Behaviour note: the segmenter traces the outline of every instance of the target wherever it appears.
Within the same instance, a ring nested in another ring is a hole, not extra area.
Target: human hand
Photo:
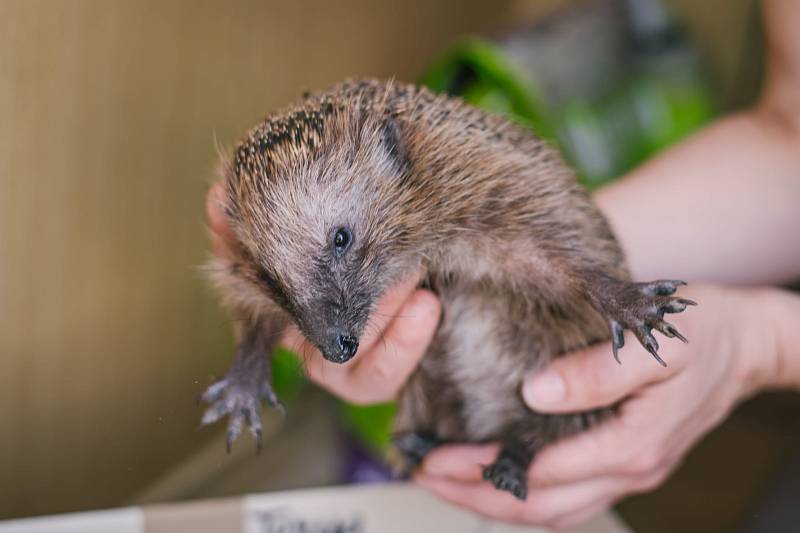
[[[436,448],[425,460],[415,481],[451,502],[495,519],[547,526],[558,529],[584,521],[629,494],[648,491],[660,485],[679,464],[688,450],[705,434],[724,419],[735,403],[776,379],[777,363],[765,306],[767,290],[748,290],[693,285],[681,293],[701,303],[688,313],[673,316],[674,325],[691,341],[685,345],[670,339],[660,349],[669,366],[662,369],[631,335],[627,335],[621,367],[612,358],[610,342],[562,357],[540,373],[529,377],[523,385],[523,397],[530,407],[541,412],[556,413],[589,410],[623,400],[617,416],[588,431],[544,448],[534,459],[529,475],[528,501],[521,502],[505,492],[498,491],[482,479],[482,466],[493,462],[498,449],[496,445],[479,446],[457,445]]]
[[[307,376],[319,385],[351,403],[366,404],[393,400],[426,351],[438,324],[441,308],[438,298],[430,291],[418,289],[419,275],[398,283],[379,302],[361,340],[358,356],[343,364],[333,363],[324,359],[316,348],[303,337],[296,327],[291,326],[284,335],[281,343],[304,357]],[[226,200],[223,185],[217,182],[210,190],[207,199],[207,216],[213,253],[219,257],[227,258],[236,257],[237,240],[229,225],[222,206]]]

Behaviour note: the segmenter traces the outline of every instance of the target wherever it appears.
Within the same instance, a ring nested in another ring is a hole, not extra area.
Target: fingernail
[[[556,405],[564,399],[566,390],[564,381],[558,372],[551,370],[546,370],[539,373],[535,374],[524,383],[522,391],[523,399],[528,406],[533,408],[542,407],[548,407]]]

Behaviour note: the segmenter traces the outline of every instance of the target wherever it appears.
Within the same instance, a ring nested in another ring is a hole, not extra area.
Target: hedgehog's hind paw
[[[511,493],[519,500],[525,501],[527,497],[527,469],[508,457],[502,455],[492,464],[484,467],[482,473],[484,479],[492,483],[497,489],[506,491]]]
[[[395,435],[392,439],[393,448],[389,460],[396,475],[403,476],[408,475],[423,462],[427,454],[442,443],[440,439],[433,434],[420,432],[409,431]]]

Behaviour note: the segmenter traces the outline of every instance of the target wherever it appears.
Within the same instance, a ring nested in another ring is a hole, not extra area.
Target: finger
[[[467,483],[422,474],[418,474],[412,479],[415,483],[433,492],[438,496],[454,504],[493,519],[509,522],[524,522],[524,503],[518,500],[508,492],[497,490],[487,482]]]
[[[354,358],[353,362],[342,365],[325,361],[316,350],[309,350],[313,354],[306,358],[306,369],[310,378],[321,386],[352,403],[367,404],[392,400],[416,367],[426,350],[437,327],[441,306],[438,299],[431,291],[417,289],[398,311],[397,315],[379,341],[372,340],[372,349]]]
[[[532,489],[525,501],[520,501],[507,492],[498,490],[485,481],[477,482],[460,482],[452,479],[423,475],[418,475],[413,479],[417,483],[431,490],[441,497],[455,504],[495,519],[530,524],[548,524],[600,502],[609,500],[616,495],[624,493],[630,481],[623,478],[601,478],[545,489]]]
[[[612,419],[586,432],[564,439],[541,450],[537,456],[529,472],[529,484],[541,487],[566,484],[601,475],[612,475],[616,472],[618,465],[623,459],[620,455],[620,449],[607,449],[618,440],[613,438],[615,432],[623,431],[624,427],[616,420]],[[620,446],[623,451],[630,444],[622,442]]]
[[[360,352],[357,357],[344,364],[334,363],[325,360],[317,348],[305,338],[295,325],[290,326],[283,338],[282,344],[302,357],[306,373],[312,381],[337,395],[349,400],[352,393],[357,394],[364,384],[352,384],[350,378],[359,360],[369,357],[373,347],[391,321],[388,317],[392,317],[400,313],[402,307],[409,299],[419,281],[419,276],[412,276],[393,287],[381,299],[371,317],[369,325],[360,341]]]
[[[282,346],[288,349],[300,358],[306,377],[317,385],[339,397],[349,401],[348,377],[351,370],[351,365],[332,363],[325,360],[316,346],[305,338],[296,325],[291,324],[287,329],[281,342]]]
[[[611,355],[612,351],[609,342],[561,357],[541,371],[526,378],[522,389],[523,397],[527,405],[536,411],[557,413],[582,411],[610,405],[628,396],[645,385],[669,378],[682,368],[679,357],[670,357],[677,362],[666,368],[654,364],[649,353],[637,343],[629,341],[624,365],[618,365]],[[681,350],[682,346],[671,345],[663,347],[665,352]]]
[[[644,475],[661,468],[669,459],[665,444],[667,437],[661,420],[654,420],[651,416],[643,417],[633,411],[653,413],[653,405],[645,405],[647,398],[636,398],[624,404],[622,414],[612,417],[587,431],[567,438],[545,447],[537,454],[529,473],[529,482],[535,486],[549,486],[570,483],[602,476],[614,476]]]
[[[378,302],[375,308],[371,313],[368,323],[360,340],[360,349],[362,354],[367,354],[380,342],[395,319],[405,316],[410,312],[418,312],[413,309],[408,309],[404,307],[410,301],[420,281],[420,273],[399,282],[388,291]]]
[[[353,383],[359,386],[363,384],[372,384],[377,395],[373,398],[367,398],[363,401],[382,401],[394,398],[418,364],[428,347],[438,326],[441,310],[441,304],[435,294],[427,290],[416,290],[404,305],[385,333],[381,342],[377,342],[372,349],[356,362],[350,377]]]
[[[577,515],[588,508],[595,508],[599,504],[603,504],[627,492],[631,483],[629,479],[622,477],[603,477],[547,489],[533,489],[529,491],[529,497],[530,503],[527,507],[527,518],[538,524],[549,525],[567,518]]]
[[[447,478],[455,481],[470,482],[479,482],[483,480],[482,471],[484,466],[490,464],[496,459],[499,447],[495,445],[474,446],[470,445],[446,445],[434,449],[426,456],[421,466],[420,472],[429,476]]]
[[[599,515],[611,507],[616,498],[606,498],[592,503],[581,509],[567,513],[549,522],[547,526],[556,531],[582,524]]]
[[[208,224],[209,224],[209,234],[214,254],[220,257],[235,257],[236,238],[231,228],[224,210],[226,199],[224,185],[220,182],[214,184],[208,192],[206,208]]]
[[[290,324],[286,329],[279,344],[282,347],[289,350],[299,358],[306,377],[317,385],[343,399],[349,400],[347,381],[350,370],[349,366],[331,363],[325,360],[316,346],[306,339],[295,324]]]
[[[582,523],[604,511],[622,499],[630,495],[649,492],[660,486],[666,479],[672,468],[668,467],[659,471],[653,472],[645,476],[632,476],[612,478],[606,478],[612,481],[602,489],[597,491],[596,499],[584,502],[579,506],[566,510],[547,522],[547,526],[553,529],[558,530]]]
[[[290,324],[284,333],[279,344],[283,347],[297,353],[301,352],[303,343],[310,345],[310,344],[301,333],[295,324]]]

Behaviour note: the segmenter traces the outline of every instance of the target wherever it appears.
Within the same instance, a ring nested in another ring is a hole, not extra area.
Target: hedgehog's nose
[[[356,354],[359,344],[357,338],[349,335],[338,335],[337,339],[338,357],[338,362],[345,362],[352,358]]]

